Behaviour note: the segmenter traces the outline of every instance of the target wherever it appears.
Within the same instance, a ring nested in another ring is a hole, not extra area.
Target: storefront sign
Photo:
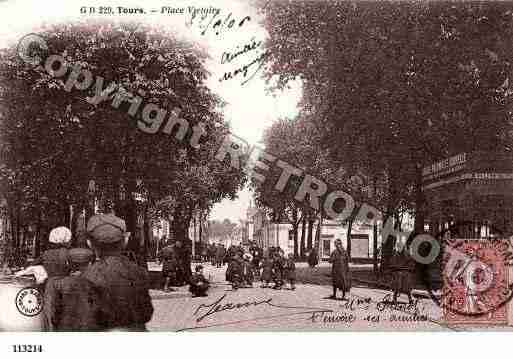
[[[465,169],[465,165],[467,160],[467,156],[466,153],[462,153],[443,160],[423,168],[423,181],[429,181],[439,177],[451,174]]]

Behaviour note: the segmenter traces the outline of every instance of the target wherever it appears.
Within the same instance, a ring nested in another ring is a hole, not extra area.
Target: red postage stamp
[[[507,324],[508,307],[506,303],[513,297],[508,277],[509,265],[507,256],[509,245],[506,241],[497,240],[451,239],[444,248],[444,257],[442,265],[443,281],[442,296],[444,320],[450,324],[468,324],[501,325]]]

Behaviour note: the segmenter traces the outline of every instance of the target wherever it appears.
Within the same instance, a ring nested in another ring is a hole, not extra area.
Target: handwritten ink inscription
[[[340,310],[336,311],[328,308],[312,308],[281,305],[273,302],[273,298],[269,298],[258,300],[252,300],[244,302],[231,302],[226,300],[227,295],[225,294],[212,303],[199,305],[193,314],[198,323],[219,313],[229,311],[234,313],[240,310],[266,306],[284,309],[295,310],[289,314],[309,314],[306,318],[308,322],[319,324],[335,324],[350,325],[355,322],[360,321],[364,321],[370,324],[377,324],[384,321],[393,322],[421,322],[429,320],[428,316],[421,313],[421,309],[418,300],[408,303],[395,303],[390,300],[390,296],[386,295],[383,299],[377,302],[373,302],[371,298],[361,297],[350,297],[350,299],[340,306]]]
[[[254,59],[248,63],[234,69],[234,70],[226,72],[224,74],[219,80],[220,82],[236,78],[241,76],[244,78],[240,85],[244,85],[255,76],[257,72],[261,69],[264,64],[266,59],[270,54],[268,51],[262,53]]]
[[[218,36],[230,31],[234,31],[244,26],[245,23],[251,21],[251,16],[246,16],[238,18],[234,16],[231,12],[226,16],[221,16],[220,9],[213,8],[205,9],[197,9],[189,6],[190,19],[185,24],[190,27],[197,26],[202,30],[201,35],[207,34],[207,32],[211,32]]]
[[[214,314],[219,313],[224,311],[228,311],[235,310],[243,308],[254,307],[265,304],[270,304],[273,298],[269,298],[261,301],[252,301],[241,303],[234,303],[228,302],[221,304],[222,301],[226,298],[226,294],[225,294],[213,303],[209,304],[200,304],[194,313],[195,316],[200,313],[201,309],[206,309],[206,311],[196,318],[196,321],[199,322],[208,317]]]

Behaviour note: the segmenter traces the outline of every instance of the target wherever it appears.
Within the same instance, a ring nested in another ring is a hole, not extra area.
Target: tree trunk
[[[320,244],[322,228],[323,217],[321,212],[319,217],[315,238],[314,249],[318,254],[319,252]]]
[[[379,272],[378,271],[378,246],[377,242],[378,238],[378,230],[377,221],[374,221],[373,228],[373,268],[376,279],[378,279]],[[377,187],[377,179],[375,176],[373,179],[373,196],[376,197]]]
[[[149,243],[150,243],[151,237],[150,231],[151,229],[148,216],[148,207],[146,204],[143,217],[143,242],[141,250],[141,261],[140,265],[148,269],[147,261],[148,257],[147,255]]]
[[[415,233],[420,233],[424,232],[425,215],[424,206],[424,196],[422,190],[422,166],[417,166],[416,174],[415,189],[415,216],[414,229]]]
[[[188,231],[192,217],[192,211],[191,211],[183,206],[180,206],[175,212],[175,213],[170,221],[170,230],[173,235],[173,239],[176,241],[177,240],[184,242],[188,239]]]
[[[299,256],[298,235],[298,226],[297,224],[293,226],[292,234],[293,236],[293,251],[294,257],[296,260]]]
[[[302,223],[302,227],[300,243],[300,255],[301,259],[304,259],[305,257],[305,239],[306,223],[306,219],[304,215],[303,214]]]
[[[75,246],[77,243],[77,220],[80,214],[80,212],[78,210],[78,206],[73,206],[72,217],[71,215],[70,226],[70,230],[72,234],[72,241],[71,243]]]
[[[307,250],[311,251],[312,249],[312,240],[313,230],[314,220],[310,219],[308,221],[308,226],[307,245]]]
[[[203,215],[201,212],[199,219],[199,242],[202,243],[203,231]]]
[[[40,256],[41,252],[41,238],[42,226],[41,213],[41,209],[39,209],[38,213],[38,217],[36,226],[35,243],[34,253],[34,257],[37,258]]]
[[[351,237],[352,227],[354,222],[354,218],[350,218],[348,221],[348,226],[347,235],[346,240],[347,238],[347,249],[346,247],[347,254],[350,260],[351,260]]]
[[[374,222],[373,229],[373,267],[374,273],[377,279],[378,273],[378,259],[377,255],[378,249],[377,243],[378,235],[378,229],[377,224],[378,223]]]
[[[293,254],[295,259],[297,259],[299,255],[298,252],[299,252],[298,243],[298,228],[299,224],[298,217],[298,210],[296,207],[293,212],[293,219],[292,217],[293,223],[292,222],[293,227],[292,231],[293,239]]]

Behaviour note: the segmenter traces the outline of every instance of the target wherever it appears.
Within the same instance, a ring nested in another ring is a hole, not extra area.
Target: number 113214
[[[13,352],[17,353],[26,352],[43,352],[43,348],[42,345],[12,345]]]

